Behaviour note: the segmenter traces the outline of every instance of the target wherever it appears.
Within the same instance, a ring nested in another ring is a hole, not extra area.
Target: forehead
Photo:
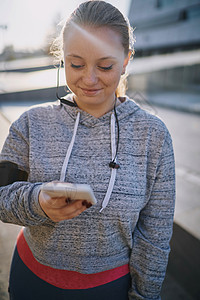
[[[87,26],[81,27],[75,24],[69,28],[67,32],[64,36],[64,42],[63,46],[64,54],[67,55],[72,53],[80,56],[84,55],[93,56],[93,55],[102,57],[113,56],[121,56],[125,53],[121,42],[121,38],[119,34],[113,30],[107,27],[91,27]]]

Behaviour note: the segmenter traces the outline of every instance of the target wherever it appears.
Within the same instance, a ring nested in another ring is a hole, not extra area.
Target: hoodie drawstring
[[[114,183],[115,183],[116,173],[117,169],[115,168],[111,168],[111,175],[108,188],[104,199],[102,205],[102,207],[100,211],[101,213],[105,207],[108,205],[112,191],[113,191]],[[112,113],[111,118],[111,145],[112,161],[116,163],[116,151],[115,134],[115,118],[114,113]]]
[[[79,122],[80,118],[80,112],[78,112],[74,127],[73,134],[70,144],[68,148],[64,162],[62,168],[60,177],[60,181],[63,182],[65,181],[66,172],[69,160],[73,147],[75,140],[76,135]],[[100,212],[108,205],[113,188],[115,183],[116,173],[117,169],[115,168],[111,168],[111,175],[107,191],[103,201],[102,206]],[[116,163],[116,148],[115,129],[115,116],[113,112],[111,115],[111,147],[112,161]]]
[[[60,181],[63,182],[64,182],[66,174],[66,172],[69,160],[71,154],[75,139],[76,135],[79,122],[80,118],[80,112],[78,112],[74,127],[73,135],[69,146],[67,151],[66,155],[62,168],[60,177]]]

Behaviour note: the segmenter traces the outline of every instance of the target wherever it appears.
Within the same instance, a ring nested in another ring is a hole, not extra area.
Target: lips
[[[100,89],[93,89],[81,88],[81,90],[82,90],[84,94],[90,96],[88,95],[93,96],[97,94],[102,90]]]

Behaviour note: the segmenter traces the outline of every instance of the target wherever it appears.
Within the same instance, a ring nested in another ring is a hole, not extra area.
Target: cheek
[[[101,77],[103,78],[104,76],[105,81],[109,82],[109,84],[116,84],[116,81],[117,83],[120,79],[122,70],[121,70],[120,66],[115,66],[110,72],[106,73],[103,73],[105,74]]]
[[[67,84],[71,84],[75,83],[78,79],[77,73],[76,75],[73,71],[74,70],[70,70],[69,69],[65,70],[65,76]]]
[[[118,70],[116,71],[115,71],[107,77],[107,83],[111,86],[116,86],[116,88],[118,84],[120,79],[121,74]]]

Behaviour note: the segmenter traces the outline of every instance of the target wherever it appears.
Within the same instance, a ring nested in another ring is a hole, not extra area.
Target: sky
[[[75,0],[0,0],[0,52],[2,52],[3,48],[8,45],[13,45],[16,50],[34,50],[44,46],[47,41],[47,37],[53,32],[53,24],[57,23],[61,20],[66,19],[75,8],[83,1]],[[120,9],[123,14],[128,15],[128,12],[131,0],[110,0],[109,2]],[[7,29],[4,28],[6,24]]]

